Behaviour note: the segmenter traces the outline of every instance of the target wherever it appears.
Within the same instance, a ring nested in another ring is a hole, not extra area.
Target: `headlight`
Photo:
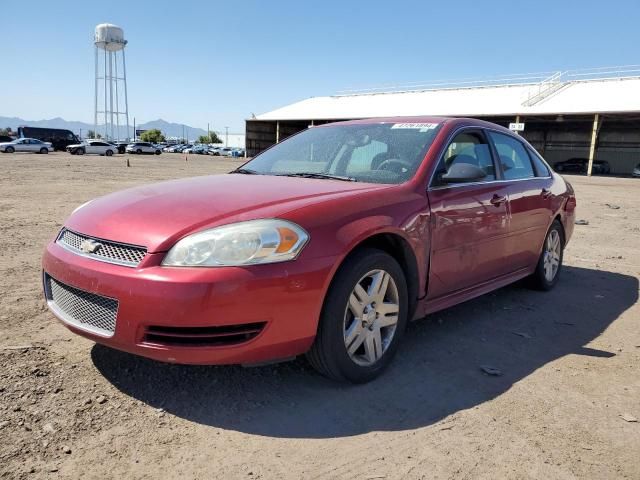
[[[168,266],[232,266],[280,262],[295,259],[309,239],[308,234],[299,226],[291,222],[275,219],[264,219],[244,222],[218,227],[193,234],[180,240],[167,254],[161,264]]]

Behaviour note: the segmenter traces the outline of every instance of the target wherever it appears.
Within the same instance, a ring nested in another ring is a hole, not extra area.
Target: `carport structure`
[[[587,173],[591,175],[594,160],[607,160],[614,174],[628,175],[640,161],[640,65],[507,76],[495,79],[450,81],[346,91],[331,96],[313,97],[246,120],[246,137],[247,155],[252,156],[293,134],[312,126],[335,121],[377,117],[426,115],[481,118],[507,127],[511,123],[524,123],[524,131],[520,132],[552,165],[571,158],[589,159]]]

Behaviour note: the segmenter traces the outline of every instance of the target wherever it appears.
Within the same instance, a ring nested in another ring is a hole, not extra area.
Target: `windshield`
[[[397,184],[408,180],[414,175],[442,125],[437,123],[377,123],[365,124],[340,125],[311,128],[276,145],[245,164],[239,173],[254,173],[268,175],[306,175],[318,178],[342,177],[357,181],[372,183]]]

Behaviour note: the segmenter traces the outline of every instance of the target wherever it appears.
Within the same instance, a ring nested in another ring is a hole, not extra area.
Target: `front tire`
[[[40,150],[40,154],[48,154],[49,152],[47,148],[41,148]]]
[[[85,154],[85,150],[82,148],[80,148],[76,150],[76,154],[79,155],[83,155]]]
[[[563,255],[565,239],[564,238],[564,232],[561,223],[556,219],[550,227],[545,239],[540,257],[535,272],[530,276],[531,285],[537,289],[547,291],[552,289],[557,282],[562,268]]]
[[[142,150],[141,149],[137,149],[136,152],[136,154],[141,154],[142,152]]]
[[[111,150],[107,150],[105,153],[105,155],[109,157],[113,155],[113,151]]]
[[[6,153],[14,153],[15,151],[16,150],[12,147],[7,147],[5,150]]]
[[[408,297],[406,280],[402,269],[396,260],[385,252],[375,249],[362,249],[347,259],[338,271],[326,296],[315,341],[307,355],[308,360],[315,369],[323,375],[334,380],[361,383],[367,382],[378,376],[390,363],[397,349],[406,328],[408,309]]]
[[[155,155],[160,155],[161,153],[161,151],[160,150],[156,150],[155,153]]]

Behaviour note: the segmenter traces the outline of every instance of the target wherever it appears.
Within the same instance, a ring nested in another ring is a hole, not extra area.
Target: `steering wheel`
[[[384,161],[376,168],[379,170],[386,170],[394,172],[394,173],[403,174],[407,172],[412,169],[413,165],[408,161],[402,159],[396,158],[390,158]]]

